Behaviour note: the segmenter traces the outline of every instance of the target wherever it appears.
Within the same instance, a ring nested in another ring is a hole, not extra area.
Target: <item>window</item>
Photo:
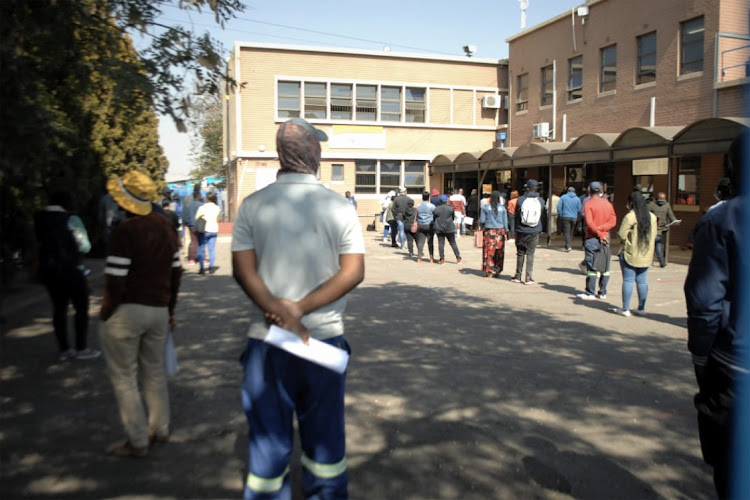
[[[332,164],[332,176],[331,180],[334,181],[343,181],[344,179],[344,165],[342,164]]]
[[[636,84],[640,84],[652,82],[656,80],[656,33],[654,32],[643,36],[637,37],[637,54],[638,52],[637,67]]]
[[[331,83],[331,94],[330,107],[331,113],[330,117],[334,120],[352,120],[352,84],[341,84]]]
[[[569,101],[583,98],[582,90],[583,74],[583,56],[579,56],[569,60],[569,70],[568,93],[567,97]]]
[[[326,111],[327,107],[326,102],[326,83],[305,83],[305,96],[304,100],[305,104],[305,118],[318,119],[326,119]]]
[[[294,118],[300,116],[300,82],[286,82],[280,81],[278,84],[278,101],[277,105],[279,118]]]
[[[391,190],[397,191],[400,184],[400,173],[401,161],[397,160],[381,160],[380,165],[380,193],[384,194]]]
[[[541,106],[545,106],[553,104],[553,67],[552,65],[542,68],[541,73]]]
[[[402,89],[399,87],[384,87],[381,88],[381,121],[392,121],[401,122],[401,97]]]
[[[355,193],[376,193],[376,160],[357,160],[355,163]]]
[[[356,120],[363,121],[375,121],[377,117],[377,86],[373,85],[357,85],[356,90]]]
[[[528,74],[526,74],[517,76],[516,104],[516,111],[523,111],[528,109]]]
[[[409,123],[425,123],[425,97],[426,89],[422,88],[413,88],[407,87],[405,90],[405,121]]]
[[[695,19],[681,23],[680,54],[680,75],[703,71],[704,33],[704,18],[700,17]]]
[[[700,170],[701,158],[698,156],[684,157],[679,159],[678,174],[678,196],[676,202],[679,205],[699,205],[699,194]]]
[[[407,194],[423,194],[425,183],[425,178],[424,174],[425,170],[425,163],[422,161],[405,161],[405,178],[404,185],[407,189]]]
[[[600,52],[601,56],[600,67],[600,92],[616,91],[616,77],[617,55],[617,49],[616,45],[603,48]]]

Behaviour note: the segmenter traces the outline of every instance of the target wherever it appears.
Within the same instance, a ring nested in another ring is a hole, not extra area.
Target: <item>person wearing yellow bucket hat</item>
[[[100,315],[102,321],[101,342],[127,439],[112,445],[107,452],[117,456],[143,457],[148,454],[150,443],[168,441],[170,416],[164,352],[168,328],[176,326],[175,309],[182,271],[176,233],[165,216],[152,210],[152,201],[156,195],[156,185],[145,173],[130,171],[121,177],[111,179],[107,184],[108,191],[117,204],[128,213],[128,218],[114,229],[110,237],[105,270],[105,283]],[[143,398],[139,393],[138,372],[142,375]],[[141,401],[145,400],[148,410],[148,417]]]

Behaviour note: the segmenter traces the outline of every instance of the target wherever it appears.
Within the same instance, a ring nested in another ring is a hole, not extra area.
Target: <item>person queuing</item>
[[[200,267],[199,274],[205,274],[205,249],[208,248],[209,260],[209,273],[214,273],[217,269],[215,265],[215,247],[219,229],[218,221],[221,211],[217,204],[217,198],[215,193],[209,192],[206,196],[206,202],[198,208],[195,216],[196,220],[201,218],[205,220],[205,231],[202,233],[197,233],[198,237],[198,245],[197,256]]]
[[[618,233],[621,243],[621,250],[619,257],[623,280],[622,287],[622,309],[616,312],[626,317],[631,315],[630,302],[635,282],[637,288],[638,300],[637,310],[632,313],[639,315],[644,315],[648,292],[647,273],[652,261],[657,232],[657,218],[649,210],[641,192],[635,191],[629,196],[627,206],[629,211],[622,220]]]
[[[649,210],[656,215],[658,222],[658,230],[655,248],[655,254],[659,263],[662,268],[667,265],[665,250],[668,232],[672,223],[679,225],[681,221],[677,219],[670,205],[666,199],[666,194],[663,192],[659,192],[655,201],[649,204]]]
[[[480,226],[483,231],[483,260],[482,271],[488,278],[492,276],[498,277],[503,270],[505,250],[504,246],[508,227],[508,217],[507,212],[503,204],[503,199],[499,191],[492,191],[490,199],[490,203],[484,206],[480,214]]]
[[[403,248],[406,243],[405,222],[404,223],[405,214],[410,202],[413,204],[413,200],[408,196],[406,188],[402,186],[399,189],[399,195],[394,199],[391,207],[393,214],[397,232],[396,238],[398,244],[398,248]],[[391,229],[393,231],[393,224]]]
[[[434,228],[438,238],[438,246],[440,261],[440,265],[445,263],[445,241],[447,238],[456,258],[457,264],[462,262],[460,252],[456,243],[455,224],[454,226],[455,214],[453,206],[448,203],[448,197],[444,193],[440,198],[441,204],[437,206],[434,212]]]
[[[430,263],[434,263],[434,229],[433,225],[434,217],[434,212],[436,208],[434,204],[430,202],[430,193],[426,191],[422,193],[422,202],[417,208],[417,214],[418,230],[416,235],[417,239],[417,247],[418,251],[417,264],[422,262],[425,241],[427,240]]]
[[[276,182],[250,195],[242,202],[235,222],[232,243],[233,276],[250,300],[249,308],[250,322],[246,347],[241,357],[243,369],[242,399],[249,426],[249,469],[244,492],[244,499],[292,498],[290,466],[294,440],[293,417],[297,415],[302,457],[302,492],[305,498],[348,498],[344,398],[346,372],[340,374],[264,342],[269,330],[267,320],[295,333],[305,341],[312,337],[338,349],[350,351],[344,336],[345,295],[365,279],[364,240],[356,212],[348,201],[322,185],[316,178],[321,156],[320,141],[327,140],[327,135],[300,118],[294,118],[279,125],[276,141],[281,167]]]
[[[562,226],[565,244],[564,252],[570,252],[572,249],[572,240],[573,232],[575,228],[581,208],[581,201],[576,194],[575,187],[570,186],[565,194],[560,198],[556,207],[562,221]]]
[[[519,196],[519,192],[516,190],[511,190],[510,193],[509,199],[507,203],[507,210],[509,221],[509,225],[508,242],[514,242],[515,240],[516,217],[515,216],[517,203]]]
[[[518,199],[515,212],[516,226],[516,242],[517,258],[515,276],[511,281],[517,283],[523,283],[527,285],[535,285],[536,283],[532,278],[535,252],[542,229],[542,221],[545,216],[545,201],[538,192],[538,182],[534,179],[529,179],[526,183],[524,196]],[[525,278],[522,282],[524,263],[526,264]]]
[[[585,292],[576,296],[583,300],[606,299],[608,285],[610,274],[610,239],[609,232],[616,224],[616,216],[613,206],[607,199],[602,197],[603,188],[600,182],[595,181],[590,183],[589,190],[590,198],[584,203],[586,239],[584,244],[586,272],[586,281]],[[599,282],[599,293],[596,293],[597,278]]]

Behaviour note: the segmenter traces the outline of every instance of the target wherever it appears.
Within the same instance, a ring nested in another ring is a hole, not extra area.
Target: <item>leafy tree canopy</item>
[[[220,97],[215,94],[203,96],[194,106],[197,125],[194,132],[191,136],[191,152],[197,167],[191,171],[191,176],[195,178],[202,178],[210,176],[222,176],[226,175],[223,157],[222,141],[223,137],[222,122],[222,102]]]

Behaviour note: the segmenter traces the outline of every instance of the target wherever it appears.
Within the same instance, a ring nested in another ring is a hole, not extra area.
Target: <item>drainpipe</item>
[[[556,85],[557,81],[556,76],[556,60],[553,60],[553,106],[552,129],[552,140],[554,141],[556,138],[557,125],[556,120],[557,103],[556,92]]]
[[[562,118],[562,129],[561,140],[562,142],[566,142],[567,134],[567,129],[566,131],[567,125],[567,115],[563,113]]]
[[[651,97],[650,102],[650,107],[649,126],[654,128],[655,124],[655,111],[656,99],[655,97]]]

